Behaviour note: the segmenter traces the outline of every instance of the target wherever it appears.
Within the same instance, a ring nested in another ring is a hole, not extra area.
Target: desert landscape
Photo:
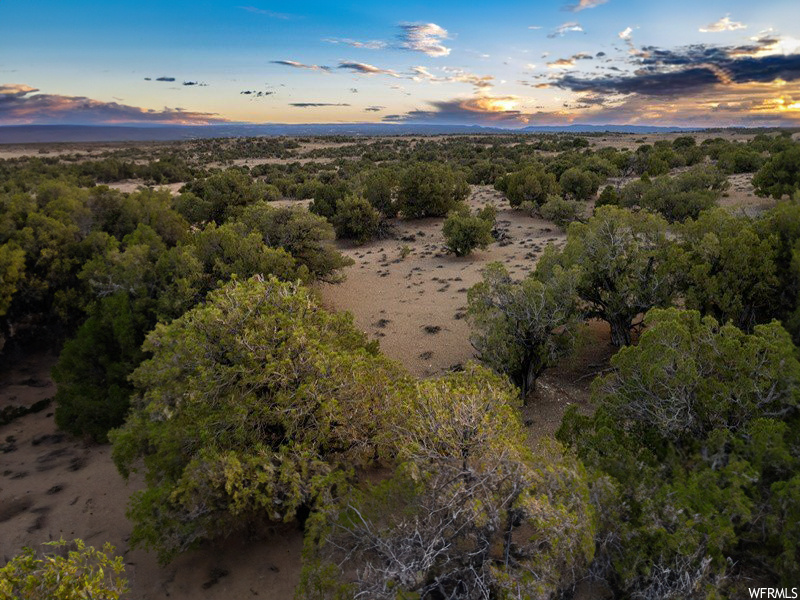
[[[727,600],[799,597],[800,575],[800,19],[791,0],[709,2],[606,0],[398,3],[172,2],[0,1],[0,600]]]
[[[0,430],[3,438],[0,537],[5,561],[25,546],[35,547],[48,540],[79,538],[95,546],[109,541],[123,557],[132,599],[178,598],[290,598],[300,578],[303,530],[296,524],[264,524],[257,530],[236,532],[187,553],[167,566],[160,566],[152,552],[130,548],[131,525],[125,515],[128,496],[145,485],[140,475],[125,482],[111,460],[110,447],[62,432],[53,421],[56,386],[50,373],[58,358],[58,347],[41,344],[32,348],[16,347],[5,351],[0,390],[2,406],[37,407],[36,412],[15,418]],[[431,378],[456,370],[479,356],[471,344],[467,317],[467,291],[481,280],[483,268],[494,261],[504,264],[512,278],[520,281],[531,273],[546,246],[562,249],[566,240],[564,227],[511,206],[506,195],[487,185],[471,185],[466,203],[473,212],[487,205],[496,206],[495,243],[461,258],[450,253],[442,233],[442,218],[388,220],[387,234],[360,245],[344,239],[336,242],[337,249],[353,263],[343,269],[343,282],[316,284],[316,292],[327,309],[352,313],[357,327],[379,343],[382,353],[403,365],[414,377]],[[576,353],[545,372],[521,413],[531,446],[555,433],[568,406],[574,405],[587,414],[592,410],[590,389],[593,376],[607,371],[613,351],[606,324],[596,320],[585,324]],[[718,203],[734,214],[755,216],[775,205],[775,201],[756,196],[749,173],[729,176],[730,187]],[[81,162],[119,151],[122,147],[73,144],[61,151],[55,146],[5,148],[0,155],[6,159],[67,155]],[[303,154],[321,149],[337,149],[347,143],[305,142],[291,159],[274,159],[279,164],[303,162]],[[109,186],[127,195],[148,186],[145,180],[126,180]],[[274,206],[307,210],[313,200],[275,199]],[[153,186],[177,198],[185,182]],[[617,135],[609,146],[623,149],[632,138]],[[617,178],[609,181],[620,188],[633,179]],[[604,147],[608,141],[589,138],[592,147]],[[678,134],[658,136],[658,141],[670,143]],[[741,134],[732,134],[730,142],[748,142]],[[241,159],[252,167],[269,162]],[[143,144],[137,150],[149,153],[151,146]],[[591,201],[583,208],[587,215],[592,209]],[[161,152],[169,152],[171,147],[160,145]]]

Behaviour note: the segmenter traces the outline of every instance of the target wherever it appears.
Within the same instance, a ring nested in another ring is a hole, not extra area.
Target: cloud
[[[582,26],[577,22],[565,22],[554,29],[547,37],[550,38],[562,37],[570,32],[584,32]]]
[[[392,122],[442,123],[477,124],[491,124],[520,125],[523,121],[523,114],[514,108],[518,101],[517,96],[488,96],[484,95],[471,98],[429,102],[431,109],[427,110],[413,110],[401,115],[387,115],[383,117],[383,121]]]
[[[549,68],[565,68],[563,69],[571,68],[575,66],[575,61],[571,57],[566,59],[558,59],[554,61],[546,63]]]
[[[577,60],[593,60],[594,57],[590,54],[584,52],[580,52],[568,58],[555,60],[546,64],[550,68],[563,68],[565,69],[574,67]]]
[[[38,92],[40,90],[24,84],[0,84],[0,101],[5,97],[22,97],[32,93]]]
[[[424,53],[432,57],[436,57],[449,56],[451,49],[443,45],[442,41],[448,37],[448,31],[433,23],[405,23],[400,25],[402,32],[400,35],[400,48]]]
[[[382,49],[387,47],[387,43],[379,40],[360,41],[344,38],[326,38],[322,41],[334,44],[342,44],[351,46],[357,48],[370,49],[375,50]]]
[[[291,60],[274,60],[270,63],[302,69],[307,69],[328,72],[331,70],[331,67],[327,66],[312,65],[301,63],[297,61]]]
[[[349,92],[350,91],[352,93],[359,93],[359,90],[356,88],[350,88]]]
[[[542,26],[528,26],[528,29],[533,30],[538,30],[542,29]]]
[[[380,74],[398,78],[401,76],[398,73],[389,69],[384,69],[365,63],[345,61],[339,63],[338,68],[348,70],[365,75],[375,75]]]
[[[556,86],[578,92],[590,92],[612,94],[640,94],[650,96],[675,96],[693,93],[718,84],[727,85],[800,80],[800,54],[791,55],[747,56],[731,59],[731,49],[696,45],[677,51],[663,50],[650,47],[644,49],[650,56],[639,61],[644,67],[630,74],[590,78],[567,75],[555,82]]]
[[[461,69],[445,67],[442,70],[447,74],[443,76],[438,76],[431,73],[425,66],[411,66],[413,80],[419,82],[423,81],[433,83],[465,83],[473,86],[478,90],[485,90],[494,87],[494,77],[489,75],[482,76],[467,72]]]
[[[251,6],[241,6],[237,7],[248,12],[265,16],[278,19],[287,20],[292,18],[292,15],[261,9]]]
[[[181,84],[184,86],[190,86],[207,87],[208,85],[209,84],[205,83],[194,81],[185,81]]]
[[[39,90],[23,84],[0,84],[0,123],[5,124],[114,124],[127,123],[198,124],[222,123],[228,120],[214,113],[187,111],[181,108],[146,109],[127,105],[116,102],[105,102],[84,97],[37,93]]]
[[[382,106],[369,106],[364,109],[365,112],[381,112],[379,111],[385,110],[386,107]]]
[[[578,4],[569,4],[562,7],[562,10],[573,12],[577,12],[604,4],[608,2],[608,0],[579,0]]]
[[[624,30],[618,33],[618,37],[623,40],[630,40],[632,35],[633,29],[630,27],[626,27]]]
[[[176,81],[176,77],[169,77],[163,76],[155,79],[155,81],[160,82],[172,82]]]
[[[246,90],[240,91],[240,95],[245,95],[250,96],[254,98],[259,98],[271,95],[275,93],[274,91],[268,91]]]
[[[700,32],[707,33],[713,32],[734,31],[747,28],[747,25],[740,22],[731,21],[729,15],[726,16],[717,21],[699,29]]]
[[[300,108],[328,107],[348,107],[351,105],[347,103],[329,103],[307,102],[299,102],[297,103],[290,103],[289,105],[293,107]]]

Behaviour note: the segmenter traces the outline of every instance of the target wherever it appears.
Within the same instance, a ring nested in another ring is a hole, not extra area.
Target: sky
[[[800,0],[544,0],[477,2],[446,0],[375,2],[142,0],[0,0],[0,124],[79,124],[350,123],[357,122],[475,124],[517,128],[529,125],[628,124],[679,126],[800,126]]]

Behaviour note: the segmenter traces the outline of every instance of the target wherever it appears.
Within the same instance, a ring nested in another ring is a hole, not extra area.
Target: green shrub
[[[337,204],[337,211],[332,220],[338,238],[354,239],[357,243],[362,244],[372,239],[378,232],[381,221],[380,213],[364,198],[357,196],[347,196]]]
[[[407,218],[418,218],[432,216],[443,217],[468,197],[469,187],[462,175],[458,174],[449,166],[439,163],[417,163],[408,167],[401,177],[397,200],[397,210]]]
[[[539,212],[543,219],[553,222],[564,229],[570,222],[580,220],[583,212],[583,207],[578,201],[563,198],[559,196],[551,196],[547,201],[539,207]]]
[[[112,558],[115,549],[108,543],[100,550],[86,546],[79,538],[68,544],[64,539],[57,542],[46,542],[46,546],[52,547],[54,551],[41,557],[31,548],[26,548],[0,569],[0,598],[11,600],[80,600],[84,599],[117,600],[128,592],[127,582],[121,577],[124,573],[123,557],[119,556]]]
[[[446,249],[458,256],[465,256],[469,254],[476,248],[484,249],[493,242],[492,231],[494,224],[492,210],[487,211],[482,215],[471,215],[467,206],[458,210],[451,211],[443,224],[442,230]]]

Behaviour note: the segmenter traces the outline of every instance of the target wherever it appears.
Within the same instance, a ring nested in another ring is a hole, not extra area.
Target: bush
[[[767,231],[761,235],[750,218],[737,217],[722,209],[703,212],[696,221],[688,221],[680,230],[681,246],[685,253],[685,264],[681,269],[687,307],[696,309],[722,323],[732,322],[741,328],[750,331],[755,324],[767,322],[779,311],[778,293],[780,281],[776,263],[777,253],[777,239]]]
[[[337,204],[337,211],[332,220],[337,236],[341,238],[354,239],[357,243],[362,244],[372,239],[379,230],[381,219],[380,213],[364,198],[357,196],[347,196]]]
[[[800,188],[800,144],[794,144],[787,149],[779,152],[767,160],[753,178],[753,183],[757,194],[764,196],[771,196],[777,199],[795,194]]]
[[[415,163],[406,169],[401,178],[397,201],[397,210],[407,218],[420,218],[430,216],[443,217],[468,197],[469,187],[462,175],[456,173],[449,166],[439,163]]]
[[[800,521],[795,516],[800,505],[798,431],[800,424],[800,363],[787,333],[776,323],[756,327],[750,335],[731,325],[719,325],[714,319],[674,308],[650,311],[644,319],[647,326],[637,345],[623,349],[612,358],[613,372],[594,383],[593,391],[594,415],[588,417],[569,410],[557,437],[575,448],[594,474],[598,511],[603,517],[594,572],[607,578],[616,597],[707,599],[727,596],[723,580],[733,567],[748,578],[792,584],[800,566],[797,543]]]
[[[52,547],[54,551],[39,558],[33,548],[25,548],[21,554],[14,557],[0,570],[0,598],[11,600],[79,600],[84,599],[117,600],[128,592],[127,582],[120,577],[124,572],[124,565],[122,556],[111,558],[115,549],[108,543],[100,550],[86,546],[79,538],[68,544],[64,539],[57,542],[46,542],[46,546]]]
[[[721,152],[717,161],[717,166],[723,171],[727,173],[748,173],[758,171],[764,163],[764,159],[761,154],[757,150],[739,145],[734,145],[729,149]]]
[[[203,179],[198,179],[188,183],[181,189],[182,194],[189,192],[203,200],[203,205],[189,209],[193,204],[191,197],[178,201],[176,206],[185,210],[185,216],[205,217],[201,220],[212,220],[219,224],[225,221],[236,208],[248,205],[263,200],[271,199],[274,193],[270,186],[255,180],[244,170],[237,168],[232,168],[221,172],[213,174]]]
[[[443,224],[442,230],[445,241],[445,248],[457,256],[465,256],[469,254],[476,248],[484,249],[493,242],[492,231],[494,224],[494,215],[490,209],[482,214],[470,215],[468,208],[465,206],[458,210],[451,211]]]
[[[597,200],[595,204],[596,207],[607,205],[619,205],[619,194],[617,193],[617,189],[613,186],[609,185],[604,188]]]
[[[544,203],[550,195],[559,194],[561,190],[554,174],[546,172],[540,165],[532,165],[521,170],[510,174],[505,177],[499,187],[505,192],[512,207],[518,207],[524,202],[531,202],[537,205]]]
[[[667,236],[667,222],[659,216],[644,212],[635,213],[612,206],[603,206],[596,209],[595,214],[585,223],[572,223],[568,228],[566,245],[560,253],[550,250],[543,255],[537,268],[544,274],[557,265],[569,270],[577,266],[580,276],[576,285],[577,292],[587,305],[587,315],[604,320],[610,325],[612,343],[617,346],[630,344],[633,319],[653,307],[668,305],[677,289],[678,279],[676,264],[678,248]]]
[[[595,517],[591,509],[586,475],[580,465],[554,444],[542,444],[536,454],[531,452],[517,410],[518,398],[505,380],[472,364],[464,371],[410,386],[396,416],[395,437],[399,467],[392,478],[342,495],[339,501],[311,519],[306,537],[305,564],[298,594],[298,598],[368,598],[378,600],[410,598],[553,598],[576,582],[591,559]]]
[[[246,230],[259,234],[264,244],[272,248],[285,250],[297,261],[306,267],[313,277],[328,282],[336,282],[342,279],[341,269],[352,264],[352,260],[339,253],[332,244],[335,234],[333,226],[325,219],[301,208],[293,207],[276,208],[263,201],[245,208],[238,217],[238,221]]]
[[[539,207],[539,212],[543,219],[554,222],[560,227],[564,228],[570,223],[580,219],[583,212],[583,208],[581,204],[574,200],[565,199],[559,196],[551,196],[547,201]]]
[[[507,375],[520,389],[524,401],[543,371],[571,350],[580,316],[576,291],[577,273],[558,269],[552,275],[538,279],[535,274],[515,283],[501,263],[492,263],[483,271],[483,280],[469,290],[467,315],[472,329],[471,342],[483,363],[500,373]]]
[[[374,208],[384,216],[388,218],[396,217],[397,211],[394,199],[398,183],[396,171],[389,169],[377,169],[368,172],[363,178],[360,188],[363,196]]]
[[[724,174],[714,167],[699,166],[673,177],[665,176],[631,182],[622,189],[618,204],[626,208],[638,207],[659,213],[670,222],[682,221],[699,217],[701,212],[714,206],[724,190],[728,188],[729,184]]]
[[[600,183],[600,177],[591,172],[576,167],[572,167],[564,171],[560,177],[559,182],[562,192],[566,198],[570,198],[574,200],[587,200],[596,194]]]
[[[290,521],[309,508],[329,502],[334,489],[344,483],[346,471],[356,465],[366,465],[382,454],[381,435],[392,435],[380,417],[394,385],[402,385],[405,374],[378,354],[376,344],[367,342],[365,335],[354,327],[350,315],[327,313],[300,285],[256,278],[243,282],[233,282],[209,295],[207,302],[166,325],[159,324],[142,347],[153,356],[139,366],[130,378],[137,390],[125,427],[112,433],[114,460],[124,477],[143,461],[148,486],[131,497],[128,514],[134,524],[132,543],[156,549],[161,560],[259,520]]]

